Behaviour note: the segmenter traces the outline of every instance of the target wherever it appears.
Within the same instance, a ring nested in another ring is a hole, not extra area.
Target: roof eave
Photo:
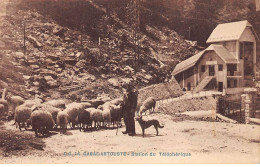
[[[173,71],[172,74],[173,75],[175,76],[180,73],[185,71],[194,66],[195,66],[196,62],[191,64],[185,68],[180,69],[177,71]]]
[[[241,62],[237,61],[227,61],[226,64],[239,64]]]
[[[257,41],[259,41],[259,37],[255,31],[252,25],[251,28],[253,32],[253,33],[255,36]]]
[[[239,40],[239,38],[237,38],[235,39],[220,40],[216,40],[208,41],[207,39],[206,43],[211,44],[212,44],[216,42],[221,42],[234,41]]]

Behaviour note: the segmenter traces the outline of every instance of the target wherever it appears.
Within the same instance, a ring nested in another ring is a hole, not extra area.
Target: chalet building
[[[252,86],[254,77],[256,72],[256,41],[259,40],[251,24],[247,20],[242,21],[220,24],[214,29],[207,41],[209,45],[206,49],[178,64],[175,68],[172,74],[178,82],[181,87],[191,91],[198,92],[202,90],[217,90],[223,92],[223,91],[227,94],[234,94],[242,92],[245,86],[246,87]]]

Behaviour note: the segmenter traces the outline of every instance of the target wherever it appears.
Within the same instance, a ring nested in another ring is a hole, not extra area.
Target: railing
[[[224,98],[219,98],[218,101],[218,110],[217,112],[224,116],[228,117],[229,118],[237,121],[241,123],[245,123],[245,112],[243,108],[242,110],[242,106],[241,102],[237,102],[229,101]]]
[[[241,76],[242,75],[241,72],[235,71],[227,71],[227,76]]]
[[[209,70],[207,70],[201,75],[200,79],[200,83],[205,77],[209,76]]]

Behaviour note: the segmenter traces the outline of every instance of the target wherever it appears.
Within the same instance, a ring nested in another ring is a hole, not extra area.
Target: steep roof
[[[239,63],[239,61],[222,45],[213,44],[209,46],[209,47],[195,55],[176,65],[176,66],[172,74],[175,75],[176,75],[194,66],[197,62],[203,55],[205,52],[210,51],[215,51],[216,54],[226,63]]]
[[[213,44],[209,46],[206,50],[210,51],[209,50],[215,51],[218,56],[226,63],[239,63],[239,62],[234,55],[233,55],[222,45]]]
[[[254,30],[253,29],[252,25],[246,20],[242,21],[234,22],[229,23],[219,24],[213,31],[207,41],[207,43],[219,42],[224,41],[239,40],[239,39],[246,28],[249,27],[251,28],[252,32],[255,36],[258,40],[258,38]]]
[[[173,72],[173,75],[177,75],[177,74],[190,68],[191,67],[193,67],[203,54],[206,50],[204,50],[195,55],[187,59],[176,65],[176,66]]]

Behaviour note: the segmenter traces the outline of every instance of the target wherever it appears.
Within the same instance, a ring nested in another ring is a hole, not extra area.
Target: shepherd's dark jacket
[[[123,112],[130,113],[134,113],[136,109],[137,105],[137,103],[138,93],[135,91],[132,91],[124,93],[124,97],[123,95],[124,101],[123,108]]]

